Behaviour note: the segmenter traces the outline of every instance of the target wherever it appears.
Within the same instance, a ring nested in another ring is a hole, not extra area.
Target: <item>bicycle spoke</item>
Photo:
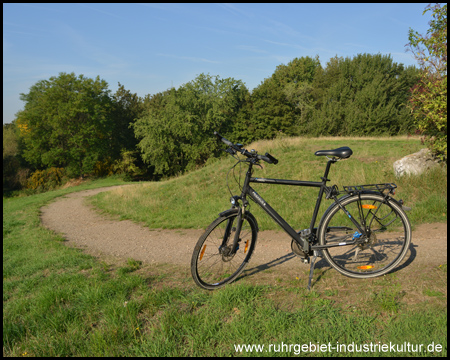
[[[349,220],[348,215],[339,208],[329,214],[324,228],[334,228],[333,233],[325,233],[321,242],[329,245],[350,242],[356,239],[356,244],[327,248],[324,252],[325,256],[332,266],[345,275],[356,277],[366,277],[387,272],[403,258],[406,252],[406,247],[410,240],[410,226],[405,215],[401,218],[399,209],[395,209],[391,204],[385,202],[383,196],[366,194],[347,199],[344,206],[346,210],[361,226],[365,225],[365,234],[360,235],[353,222]]]
[[[256,224],[250,223],[248,219],[244,219],[242,225],[237,248],[234,254],[232,252],[232,246],[234,241],[236,229],[231,226],[237,216],[235,214],[228,218],[219,218],[211,225],[212,229],[207,231],[200,239],[193,256],[193,266],[192,271],[194,278],[199,285],[206,288],[212,288],[220,286],[233,280],[244,268],[253,251],[254,243],[256,240]],[[229,232],[224,240],[228,225]]]

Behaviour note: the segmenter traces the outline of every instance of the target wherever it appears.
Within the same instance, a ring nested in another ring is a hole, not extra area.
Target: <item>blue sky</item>
[[[179,4],[52,4],[3,4],[3,123],[12,122],[15,113],[23,108],[23,102],[19,99],[20,93],[27,93],[30,87],[38,81],[56,76],[61,72],[81,74],[94,79],[97,75],[108,82],[112,94],[117,90],[119,81],[127,89],[141,96],[157,93],[187,83],[203,73],[242,80],[250,91],[272,75],[278,65],[287,63],[297,57],[318,55],[323,66],[333,56],[353,57],[359,53],[390,54],[395,62],[411,65],[417,65],[411,54],[405,51],[409,27],[426,34],[431,14],[421,15],[428,3],[398,4]]]

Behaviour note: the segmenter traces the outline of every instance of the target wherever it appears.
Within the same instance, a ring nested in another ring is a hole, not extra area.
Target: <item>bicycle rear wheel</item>
[[[206,230],[204,234],[200,237],[194,249],[191,264],[191,270],[192,276],[197,285],[205,289],[211,290],[219,288],[233,281],[239,276],[246,266],[254,250],[257,238],[257,223],[253,216],[247,212],[244,216],[237,249],[235,254],[231,254],[231,250],[236,230],[237,216],[237,212],[236,212],[217,218]]]
[[[366,228],[367,237],[360,233],[350,218],[337,204],[325,215],[320,228],[320,245],[336,245],[356,241],[354,245],[344,245],[328,248],[322,251],[324,256],[331,266],[344,275],[355,278],[369,278],[379,276],[387,273],[397,266],[404,258],[408,250],[411,240],[411,226],[407,216],[399,204],[378,194],[361,194],[360,196],[354,195],[342,200],[341,204],[347,211],[361,226]]]

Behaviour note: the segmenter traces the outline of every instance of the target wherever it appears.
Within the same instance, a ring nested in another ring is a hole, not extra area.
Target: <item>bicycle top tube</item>
[[[296,186],[317,187],[321,187],[323,184],[323,182],[304,181],[300,180],[275,179],[267,178],[250,178],[250,182],[255,183],[274,184],[285,185]]]

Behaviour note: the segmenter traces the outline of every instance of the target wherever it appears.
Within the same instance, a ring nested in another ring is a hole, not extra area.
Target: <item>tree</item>
[[[48,80],[39,81],[31,87],[29,93],[21,95],[21,100],[25,102],[24,110],[17,113],[16,119],[25,148],[23,156],[35,169],[42,169],[50,167],[64,167],[70,176],[80,176],[91,172],[96,162],[108,156],[114,146],[112,133],[113,127],[111,114],[112,104],[107,83],[98,77],[94,80],[80,75],[60,73],[58,77],[52,77]]]
[[[18,153],[18,149],[19,147],[18,142],[17,131],[13,122],[10,124],[3,124],[3,160],[5,157],[12,156],[16,156]]]
[[[21,168],[21,164],[19,150],[19,141],[15,124],[14,123],[8,124],[3,124],[3,189],[13,189],[20,188],[21,184],[19,179],[18,174]]]
[[[245,100],[248,91],[241,81],[230,78],[222,79],[201,73],[196,79],[182,86],[178,89],[173,88],[148,98],[144,101],[145,112],[133,125],[136,137],[140,140],[138,146],[146,163],[154,165],[156,173],[168,176],[175,175],[205,163],[209,157],[218,152],[218,145],[213,134],[214,130],[226,135],[233,132],[233,125],[236,120],[237,115]]]
[[[314,59],[310,57],[303,57],[294,59],[286,65],[279,65],[270,78],[264,80],[253,92],[251,98],[253,110],[248,121],[251,141],[262,138],[272,138],[281,133],[288,135],[298,135],[304,133],[312,111],[314,107],[312,101],[312,89],[311,84],[314,78],[316,72],[320,67],[320,63],[318,57]]]
[[[132,151],[136,150],[137,140],[134,135],[134,132],[132,126],[135,121],[142,115],[144,109],[143,104],[143,100],[137,94],[125,89],[125,87],[119,83],[119,87],[115,94],[112,96],[113,104],[114,129],[113,134],[115,139],[114,142],[116,145],[116,153],[113,157],[117,158],[117,151]]]
[[[295,126],[295,106],[287,101],[286,96],[282,88],[270,77],[254,90],[251,97],[252,105],[252,110],[248,125],[249,140],[252,141],[259,139],[271,139],[277,136],[278,133],[283,133],[289,135],[296,135]]]
[[[318,72],[313,82],[313,95],[315,99],[316,109],[309,130],[312,135],[332,135],[336,136],[351,135],[365,136],[386,134],[393,135],[410,131],[412,127],[412,118],[406,107],[408,90],[417,79],[417,70],[413,67],[404,68],[403,64],[394,63],[389,55],[358,54],[352,58],[335,57],[330,60],[324,70]]]
[[[408,48],[414,55],[418,61],[422,71],[420,81],[411,89],[410,106],[419,132],[424,135],[424,139],[428,146],[435,155],[441,159],[447,161],[447,4],[441,7],[439,4],[433,7],[429,6],[424,10],[423,15],[431,10],[433,19],[429,22],[430,27],[427,31],[427,35],[422,35],[411,29],[409,32],[409,39]]]

